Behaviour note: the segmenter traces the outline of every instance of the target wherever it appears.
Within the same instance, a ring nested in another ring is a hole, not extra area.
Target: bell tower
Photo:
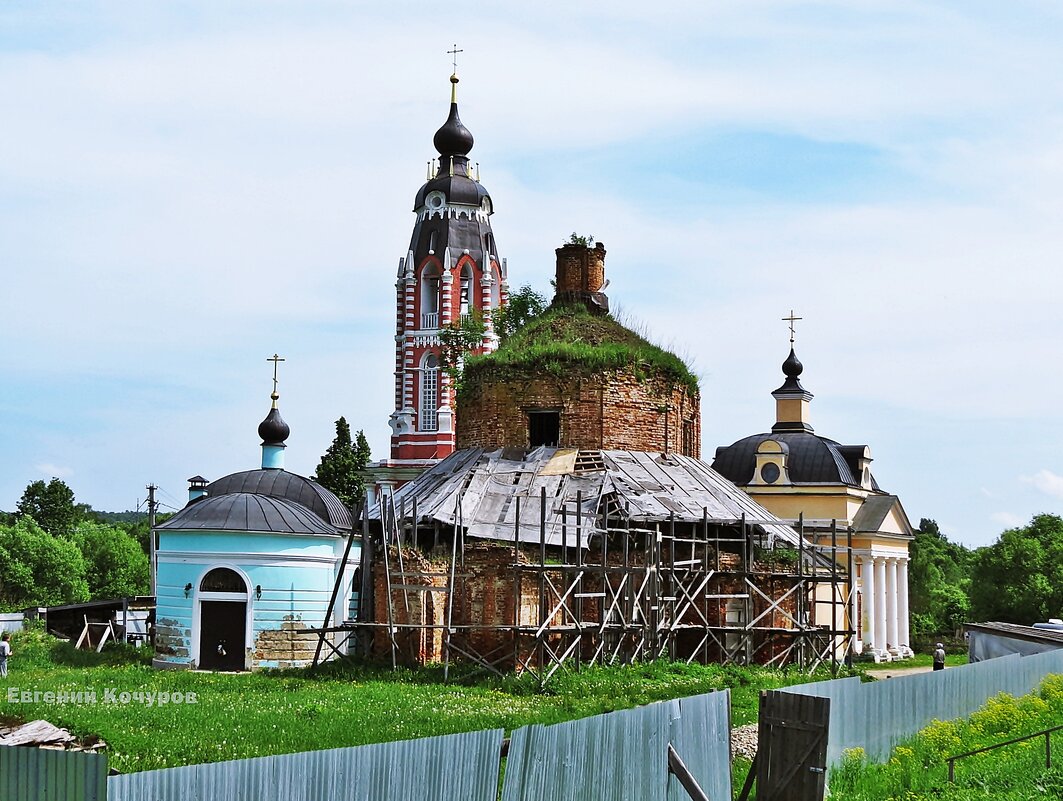
[[[441,331],[453,326],[482,324],[483,332],[472,353],[492,352],[499,342],[493,328],[493,314],[507,302],[506,261],[499,257],[490,221],[493,210],[492,199],[479,180],[479,168],[468,159],[475,139],[459,118],[456,93],[458,80],[456,72],[449,77],[452,87],[449,115],[432,140],[438,155],[428,163],[427,181],[417,192],[413,208],[416,218],[407,254],[399,260],[396,287],[394,409],[388,421],[392,430],[390,459],[381,465],[398,469],[396,485],[455,451],[454,386],[441,361]]]

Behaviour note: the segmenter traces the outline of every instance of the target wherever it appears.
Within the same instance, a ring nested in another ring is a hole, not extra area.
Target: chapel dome
[[[340,533],[337,528],[301,504],[284,498],[248,492],[235,492],[213,497],[209,496],[187,506],[156,528],[175,530],[200,530],[277,533],[281,534],[336,535]]]
[[[334,493],[319,484],[297,474],[283,470],[269,469],[256,469],[229,474],[212,482],[207,486],[207,497],[213,499],[236,493],[242,493],[279,498],[299,504],[335,528],[347,531],[352,530],[352,519],[346,506]]]
[[[786,452],[786,468],[792,484],[843,484],[855,487],[862,487],[860,461],[866,454],[866,446],[846,446],[825,437],[807,432],[770,432],[748,436],[729,445],[717,448],[712,467],[736,485],[745,486],[752,482],[756,466],[756,455],[762,443],[769,440],[783,444]],[[872,475],[872,489],[879,489]]]

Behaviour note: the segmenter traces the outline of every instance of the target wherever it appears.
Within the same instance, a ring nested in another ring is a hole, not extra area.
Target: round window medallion
[[[779,467],[776,463],[770,462],[764,464],[761,469],[760,474],[763,481],[770,484],[775,482],[780,478],[781,472]]]

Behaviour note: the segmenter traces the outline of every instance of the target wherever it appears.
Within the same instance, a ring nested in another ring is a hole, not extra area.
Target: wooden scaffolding
[[[798,520],[794,542],[765,534],[764,521],[743,518],[730,524],[712,521],[705,509],[700,520],[639,521],[616,497],[603,499],[597,524],[588,532],[582,497],[577,492],[571,512],[548,497],[544,487],[537,498],[514,496],[515,520],[522,519],[521,503],[538,505],[539,542],[530,544],[515,525],[512,540],[469,539],[458,497],[451,526],[418,515],[416,500],[408,507],[387,502],[380,509],[379,527],[371,532],[363,517],[358,617],[320,630],[316,663],[351,651],[386,658],[395,667],[441,661],[446,676],[455,660],[491,673],[530,672],[543,685],[563,666],[625,664],[661,658],[701,663],[795,665],[807,670],[852,661],[855,627],[853,619],[852,530],[835,524],[807,528]],[[547,508],[560,515],[560,543],[547,541]],[[339,578],[326,620],[330,619],[339,591]]]

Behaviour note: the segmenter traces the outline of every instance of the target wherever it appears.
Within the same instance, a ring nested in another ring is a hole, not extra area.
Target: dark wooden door
[[[201,601],[201,627],[199,668],[209,670],[224,670],[237,671],[245,669],[245,650],[246,602],[228,601]]]
[[[761,691],[759,715],[758,750],[756,764],[757,801],[822,801],[825,791],[827,746],[830,699],[793,694],[777,691]]]

